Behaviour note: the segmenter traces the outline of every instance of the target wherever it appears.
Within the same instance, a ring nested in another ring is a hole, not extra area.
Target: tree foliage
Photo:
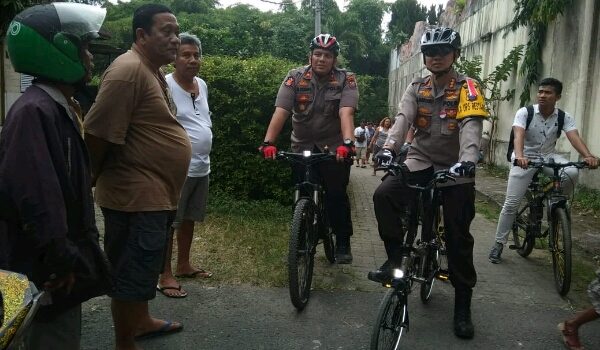
[[[520,74],[525,76],[523,90],[520,96],[520,102],[521,106],[525,105],[531,100],[530,95],[530,87],[538,82],[540,72],[542,68],[542,51],[546,38],[547,30],[550,24],[572,4],[573,0],[515,0],[515,6],[514,10],[515,16],[509,27],[513,31],[522,26],[526,26],[530,28],[528,33],[529,39],[525,51],[524,59],[519,71]]]
[[[428,23],[433,25],[437,25],[439,22],[440,17],[444,10],[442,5],[441,4],[436,6],[432,4],[426,14]]]
[[[388,27],[387,40],[394,45],[405,43],[413,33],[416,22],[427,20],[428,12],[425,6],[421,5],[415,0],[397,0],[390,6],[391,14],[391,18]]]
[[[514,98],[515,94],[515,89],[508,89],[502,92],[501,87],[502,82],[506,82],[512,73],[516,71],[520,60],[523,55],[523,44],[513,48],[507,55],[499,65],[495,67],[493,71],[484,78],[481,74],[482,72],[482,56],[478,55],[471,60],[463,59],[456,63],[458,70],[464,74],[478,81],[480,89],[485,98],[486,108],[489,114],[489,120],[492,124],[488,135],[490,140],[495,140],[497,133],[497,122],[499,118],[499,106],[504,101],[508,101]],[[490,142],[487,151],[487,158],[490,163],[495,163],[495,142]]]

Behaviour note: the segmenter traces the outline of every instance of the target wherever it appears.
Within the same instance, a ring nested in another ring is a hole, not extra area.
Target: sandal
[[[567,321],[565,320],[564,322],[560,323],[557,327],[559,331],[562,338],[563,342],[568,349],[573,350],[584,350],[584,349],[579,341],[577,332],[575,332],[567,326]]]

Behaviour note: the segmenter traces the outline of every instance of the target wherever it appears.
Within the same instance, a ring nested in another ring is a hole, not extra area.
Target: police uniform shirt
[[[524,156],[532,158],[541,157],[545,157],[554,152],[557,139],[558,119],[558,110],[556,107],[553,113],[548,119],[544,119],[542,115],[539,111],[539,104],[533,105],[534,112],[533,116],[528,129],[527,127],[524,143]],[[513,125],[526,129],[526,124],[528,113],[525,106],[517,111]],[[565,112],[565,117],[562,131],[565,135],[568,131],[577,130],[574,118],[569,113]]]
[[[483,98],[476,82],[472,81],[467,85],[467,77],[462,75],[455,71],[453,76],[443,88],[434,88],[431,77],[416,78],[406,90],[401,100],[396,120],[389,133],[386,145],[392,147],[398,155],[404,142],[408,129],[411,125],[416,129],[414,139],[408,152],[405,163],[411,171],[418,171],[433,166],[435,170],[447,169],[459,161],[470,161],[476,164],[478,160],[479,147],[482,131],[483,118],[487,118]],[[474,179],[460,178],[456,183],[472,182]]]
[[[339,109],[343,107],[350,107],[357,109],[359,95],[356,80],[354,74],[334,67],[327,77],[320,82],[310,66],[304,66],[290,71],[281,85],[274,106],[282,108],[292,113],[292,151],[299,152],[306,150],[313,150],[315,145],[322,151],[326,145],[332,151],[343,144],[343,139],[339,114]]]

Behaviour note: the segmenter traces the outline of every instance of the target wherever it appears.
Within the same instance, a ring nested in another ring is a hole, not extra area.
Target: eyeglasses
[[[453,47],[449,46],[434,46],[432,47],[423,49],[422,51],[425,56],[430,57],[441,56],[445,56],[451,53],[455,50]]]

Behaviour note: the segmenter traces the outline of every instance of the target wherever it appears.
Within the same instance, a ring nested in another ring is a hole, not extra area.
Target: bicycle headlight
[[[303,151],[303,156],[308,158],[309,157],[310,157],[312,152],[310,150],[307,150]]]
[[[404,274],[402,270],[398,269],[394,269],[393,272],[393,277],[398,279],[403,278]]]

